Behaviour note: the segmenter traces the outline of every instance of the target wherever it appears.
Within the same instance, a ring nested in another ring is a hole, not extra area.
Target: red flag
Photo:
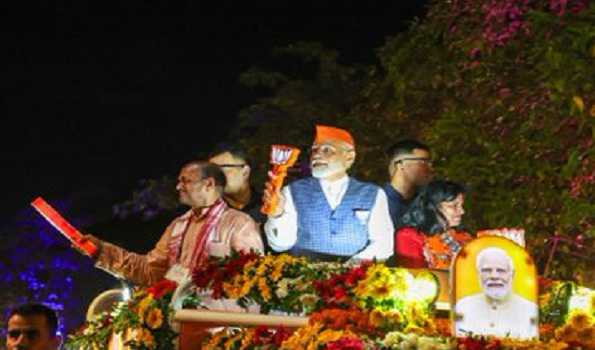
[[[85,252],[90,256],[94,256],[97,252],[97,247],[90,241],[83,241],[83,235],[63,217],[48,203],[42,198],[38,196],[31,204],[38,212],[68,239],[78,248]]]

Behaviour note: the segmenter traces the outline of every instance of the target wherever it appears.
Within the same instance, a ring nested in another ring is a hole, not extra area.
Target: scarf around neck
[[[220,197],[208,210],[202,217],[203,223],[198,232],[191,259],[189,269],[192,270],[204,263],[208,257],[208,253],[206,250],[206,244],[214,231],[223,213],[229,207]],[[187,234],[188,228],[191,222],[197,216],[192,209],[183,215],[179,221],[174,226],[171,239],[169,245],[169,260],[170,266],[178,263],[181,255],[182,246]]]

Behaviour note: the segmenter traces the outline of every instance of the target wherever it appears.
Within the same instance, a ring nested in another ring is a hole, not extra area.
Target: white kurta
[[[538,337],[538,308],[536,304],[525,299],[513,293],[506,299],[502,301],[493,301],[489,299],[482,292],[462,299],[456,304],[456,336],[465,336],[469,332],[482,335],[493,335],[499,337],[507,337],[523,339],[535,338]]]

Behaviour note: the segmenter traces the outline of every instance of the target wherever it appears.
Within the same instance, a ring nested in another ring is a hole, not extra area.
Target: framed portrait
[[[452,275],[451,301],[454,332],[457,336],[478,335],[488,335],[521,339],[538,338],[538,284],[536,267],[532,258],[523,247],[508,239],[496,236],[483,236],[468,243],[453,260]]]

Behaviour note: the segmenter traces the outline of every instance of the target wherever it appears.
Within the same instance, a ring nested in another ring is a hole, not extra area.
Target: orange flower
[[[371,313],[370,311],[369,320],[372,326],[378,327],[382,325],[385,321],[385,317],[382,312],[381,312],[377,310],[373,310]]]
[[[156,308],[155,308],[150,311],[146,317],[146,323],[151,329],[155,329],[160,328],[163,323],[163,315],[160,309]]]
[[[149,294],[139,302],[138,306],[137,313],[141,319],[142,320],[144,320],[145,314],[146,312],[153,303],[154,302],[153,295]]]
[[[452,324],[450,319],[446,318],[435,318],[434,322],[437,333],[442,336],[446,336],[448,337],[452,335]]]
[[[267,283],[266,278],[259,278],[258,281],[258,287],[260,292],[262,296],[265,301],[269,301],[270,300],[272,296],[271,291]]]
[[[580,342],[585,343],[591,342],[595,341],[595,327],[591,326],[592,327],[584,328],[577,332],[577,337]]]
[[[541,338],[547,338],[545,339],[551,338],[554,336],[555,326],[551,324],[547,323],[543,324],[540,324],[539,329],[539,333]]]
[[[589,327],[591,324],[590,316],[586,313],[581,311],[576,311],[571,314],[567,322],[569,324],[577,330],[580,330]]]
[[[575,339],[576,333],[574,329],[574,328],[569,325],[565,325],[565,326],[558,328],[555,332],[555,338],[558,340],[569,342],[570,341],[574,341]]]

